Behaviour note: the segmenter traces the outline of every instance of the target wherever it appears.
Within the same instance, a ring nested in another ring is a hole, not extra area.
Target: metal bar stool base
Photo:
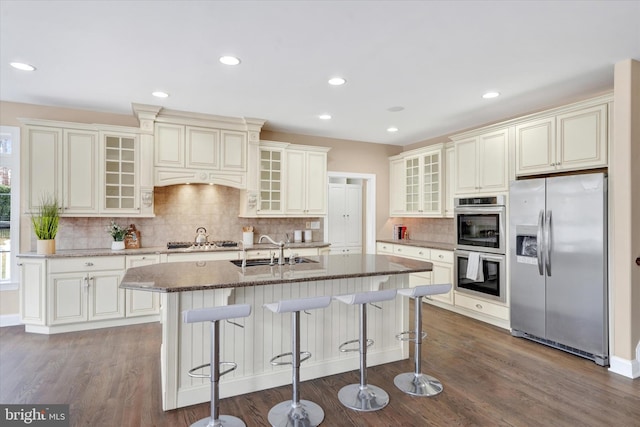
[[[246,427],[246,424],[240,419],[236,417],[228,415],[220,415],[217,420],[214,420],[210,417],[204,418],[190,425],[190,427]]]
[[[300,400],[299,405],[294,407],[292,399],[280,403],[271,408],[268,414],[268,422],[274,427],[315,427],[321,424],[325,415],[323,409],[316,403],[306,400]]]
[[[389,394],[380,388],[374,385],[366,385],[363,389],[360,384],[353,384],[342,387],[338,393],[338,398],[341,403],[348,408],[358,411],[368,412],[378,410],[384,408],[389,402]]]
[[[394,379],[394,385],[402,391],[408,394],[416,396],[434,396],[442,392],[443,386],[439,380],[431,376],[424,374],[417,374],[413,373],[405,373],[397,375]]]

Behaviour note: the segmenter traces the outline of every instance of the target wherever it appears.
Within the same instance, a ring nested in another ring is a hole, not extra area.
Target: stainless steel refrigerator
[[[567,351],[592,360],[602,366],[609,365],[607,293],[607,179],[605,174],[597,173],[513,181],[510,186],[509,216],[510,220],[510,302],[512,335],[526,338]]]

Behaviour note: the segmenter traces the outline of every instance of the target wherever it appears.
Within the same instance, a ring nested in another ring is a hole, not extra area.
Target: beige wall
[[[640,166],[640,98],[640,62],[628,60],[616,64],[615,71],[613,143],[611,149],[610,176],[610,200],[612,244],[610,248],[612,327],[612,355],[626,360],[632,360],[639,357],[640,347],[640,266],[635,265],[635,259],[640,256]]]
[[[138,119],[133,115],[133,110],[131,115],[112,114],[65,108],[44,106],[0,101],[0,124],[7,126],[21,126],[19,118],[41,119],[82,123],[96,123],[112,125],[139,127]]]

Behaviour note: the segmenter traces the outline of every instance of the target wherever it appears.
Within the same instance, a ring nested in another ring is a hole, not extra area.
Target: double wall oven
[[[454,287],[456,291],[500,302],[506,302],[506,197],[502,195],[485,197],[455,198],[454,205],[456,248],[454,255]]]

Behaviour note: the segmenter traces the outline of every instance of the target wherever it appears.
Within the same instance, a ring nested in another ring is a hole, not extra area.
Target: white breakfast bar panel
[[[411,287],[409,279],[411,273],[432,271],[432,263],[383,255],[354,254],[350,255],[327,255],[306,258],[306,264],[263,266],[240,268],[228,261],[206,261],[165,263],[129,268],[121,282],[120,288],[142,291],[160,292],[162,329],[161,366],[163,410],[168,410],[210,401],[210,380],[189,377],[187,373],[191,368],[210,362],[210,336],[209,322],[185,324],[181,318],[184,310],[235,304],[250,304],[253,310],[248,317],[221,322],[220,341],[222,361],[237,363],[237,369],[220,378],[220,397],[227,397],[266,389],[291,383],[291,370],[289,366],[271,366],[270,361],[274,356],[291,351],[291,317],[274,313],[263,308],[264,304],[281,300],[319,296],[333,296],[379,290]],[[335,302],[323,309],[301,314],[301,349],[313,353],[301,371],[301,380],[359,370],[359,352],[339,352],[339,344],[359,338],[359,307]],[[367,335],[376,342],[367,351],[367,365],[372,366],[408,358],[408,342],[396,340],[395,335],[408,329],[409,312],[407,299],[399,297],[382,303],[370,304],[367,308]],[[352,347],[357,350],[357,342]]]
[[[169,293],[162,294],[162,312],[163,332],[161,353],[163,397],[163,409],[168,410],[210,401],[210,380],[188,377],[187,370],[209,362],[210,334],[208,322],[186,324],[182,322],[182,312],[189,309],[234,304],[251,304],[253,313],[248,317],[221,324],[221,360],[237,363],[238,369],[220,378],[220,398],[228,397],[288,384],[292,381],[290,366],[271,366],[270,358],[291,351],[291,317],[275,314],[262,308],[263,304],[288,299],[361,292],[383,289],[408,287],[408,275],[400,275],[348,278],[340,279]],[[312,357],[305,362],[301,374],[301,381],[356,370],[359,366],[359,352],[341,352],[337,349],[342,342],[358,338],[359,315],[358,306],[332,303],[328,308],[301,315],[301,349],[312,352]],[[408,303],[404,297],[368,306],[368,337],[376,342],[367,352],[368,367],[408,358],[408,343],[395,338],[396,334],[408,328]]]

